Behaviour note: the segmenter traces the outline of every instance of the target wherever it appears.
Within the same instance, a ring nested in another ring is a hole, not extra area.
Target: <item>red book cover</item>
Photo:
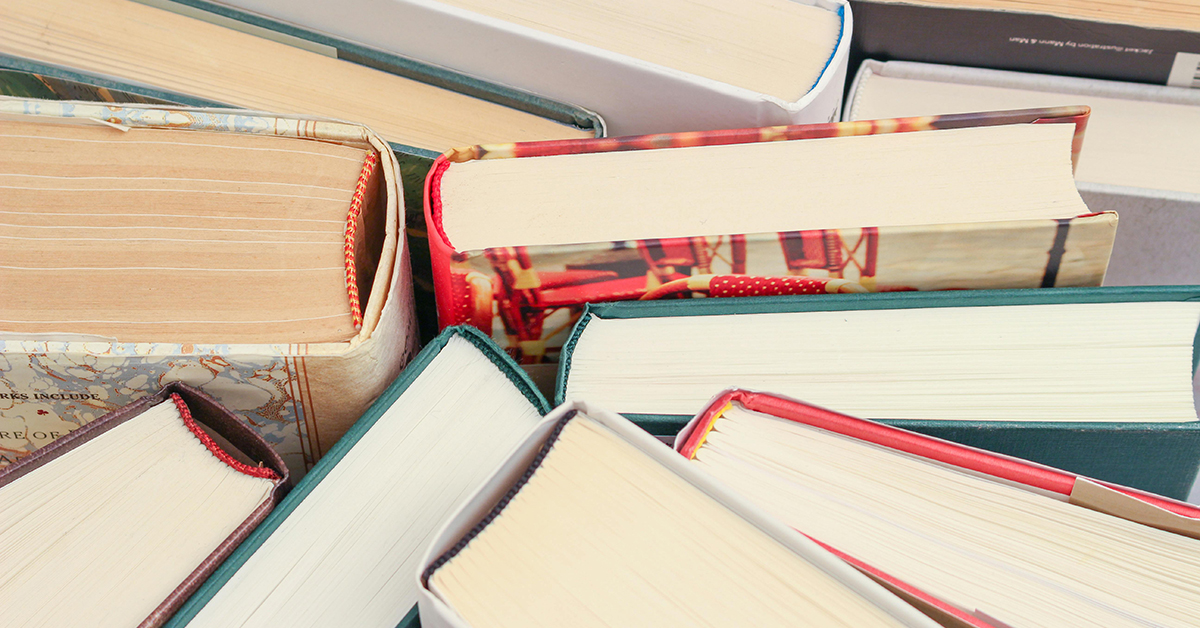
[[[695,234],[688,237],[639,238],[544,245],[520,245],[471,250],[458,249],[444,228],[443,177],[457,165],[477,160],[569,157],[594,153],[665,150],[915,132],[990,126],[1049,123],[1073,124],[1072,161],[1077,157],[1088,115],[1086,106],[1046,109],[571,141],[535,142],[481,146],[450,151],[438,159],[426,180],[425,203],[440,327],[468,323],[491,335],[523,365],[557,361],[559,348],[586,303],[622,300],[984,288],[1025,288],[1100,285],[1117,224],[1113,212],[1048,219],[910,226],[894,226],[746,233]]]
[[[1063,501],[1146,525],[1200,539],[1200,507],[1142,491],[1088,478],[1017,458],[993,453],[870,421],[845,415],[774,394],[732,389],[718,395],[676,436],[675,449],[689,460],[693,459],[708,437],[717,419],[734,406],[799,423],[962,470],[971,474],[989,477],[1036,492],[1058,495]],[[947,626],[976,626],[1002,628],[1008,627],[978,610],[960,608],[815,538],[821,545]]]

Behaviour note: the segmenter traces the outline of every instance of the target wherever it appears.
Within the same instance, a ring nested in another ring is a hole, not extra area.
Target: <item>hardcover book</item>
[[[0,177],[4,185],[0,281],[5,287],[0,306],[0,456],[5,465],[106,413],[175,380],[202,388],[240,415],[279,451],[297,477],[321,456],[399,372],[416,343],[407,250],[399,236],[402,201],[397,163],[386,143],[362,125],[239,111],[182,109],[148,105],[104,105],[0,98]]]
[[[426,203],[440,325],[471,324],[492,335],[523,365],[554,364],[569,329],[588,302],[789,294],[1100,285],[1116,228],[1115,213],[1092,213],[1078,197],[1071,174],[1072,159],[1081,142],[1087,108],[1067,108],[582,141],[480,146],[441,156],[427,180]]]
[[[1200,91],[1181,88],[916,63],[864,61],[848,96],[845,120],[901,116],[936,115],[1021,107],[1083,105],[1090,106],[1087,146],[1075,175],[1081,195],[1092,211],[1111,210],[1120,212],[1121,222],[1105,281],[1105,285],[1155,285],[1191,283],[1200,277]]]
[[[693,466],[623,418],[586,403],[578,402],[559,408],[547,417],[444,525],[421,562],[419,609],[425,628],[542,625],[746,626],[751,625],[822,627],[936,627],[933,621]]]
[[[335,5],[318,1],[272,0],[220,0],[229,5],[407,57],[414,58],[600,112],[615,136],[834,121],[841,100],[852,24],[851,12],[843,0],[744,0],[734,9],[707,0],[611,1],[600,4],[505,0],[356,0]]]
[[[480,143],[596,137],[604,136],[604,122],[593,112],[416,60],[314,32],[204,0],[47,0],[31,3],[20,0],[0,1],[0,66],[194,107],[236,107],[349,121],[368,127],[388,141],[396,152],[408,204],[406,221],[411,247],[426,341],[434,335],[434,310],[421,203],[421,186],[434,158],[448,149]],[[360,25],[371,23],[342,6],[337,11],[354,16]]]
[[[1193,88],[1200,87],[1200,11],[1194,3],[1157,0],[1127,0],[1117,3],[1094,3],[1063,0],[1031,2],[1023,0],[851,0],[856,22],[852,40],[851,67],[855,68],[861,59],[901,60],[1062,75]]]
[[[526,375],[489,340],[472,328],[447,329],[425,348],[371,408],[292,491],[277,509],[195,594],[167,625],[172,628],[286,627],[348,625],[370,628],[410,627],[417,625],[417,573],[423,553],[439,527],[509,454],[549,409]]]
[[[0,471],[0,564],[6,577],[0,580],[0,604],[7,625],[97,626],[102,627],[159,626],[265,517],[288,489],[288,471],[281,458],[254,432],[207,394],[175,382],[101,418]]]
[[[1200,603],[1196,565],[1200,565],[1200,507],[833,412],[769,393],[732,390],[718,395],[680,434],[675,448],[694,465],[883,583],[961,619],[999,628],[1038,625],[1062,627],[1119,626],[1193,626]]]
[[[589,305],[565,347],[559,374],[557,400],[595,399],[659,435],[675,435],[693,411],[729,386],[773,391],[833,410],[1171,497],[1186,498],[1200,465],[1200,427],[1194,403],[1195,344],[1200,323],[1200,287],[1180,286],[833,295]]]

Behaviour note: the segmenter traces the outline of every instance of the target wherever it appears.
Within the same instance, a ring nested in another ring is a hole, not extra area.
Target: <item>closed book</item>
[[[956,625],[1017,626],[1191,626],[1198,601],[1192,566],[1200,559],[1200,508],[1160,496],[830,411],[775,394],[735,389],[722,392],[691,421],[675,441],[676,450],[696,466],[894,590],[943,611]]]
[[[5,577],[0,586],[6,620],[14,625],[31,625],[40,621],[51,625],[160,626],[216,567],[263,521],[289,488],[289,472],[279,455],[256,433],[205,393],[181,383],[174,383],[104,416],[0,471],[0,496]]]
[[[568,329],[588,302],[839,292],[1096,286],[1103,278],[1116,225],[1113,213],[1093,213],[1080,201],[1071,176],[1072,145],[1078,149],[1086,110],[1068,108],[610,139],[484,146],[450,152],[440,158],[427,180],[426,205],[440,325],[471,324],[496,337],[522,365],[554,364]]]
[[[1176,498],[1186,498],[1200,467],[1200,425],[1194,408],[1195,341],[1200,321],[1200,291],[1194,286],[1169,286],[837,295],[590,305],[566,344],[560,366],[557,399],[595,398],[658,435],[675,435],[690,412],[729,386],[768,390],[887,424]]]
[[[507,456],[549,409],[545,401],[523,372],[488,339],[470,327],[449,328],[427,345],[366,413],[294,489],[272,514],[172,618],[169,627],[344,625],[384,628],[417,625],[415,575],[425,549],[440,525]]]
[[[241,111],[9,99],[0,99],[1,178],[6,187],[0,277],[6,289],[0,308],[0,455],[7,463],[171,381],[181,381],[204,389],[243,418],[277,449],[298,477],[355,421],[400,370],[417,344],[406,246],[400,236],[402,199],[397,162],[385,141],[361,125]]]
[[[629,1],[600,4],[548,2],[478,2],[470,0],[358,0],[338,7],[317,1],[253,0],[222,0],[226,4],[396,54],[460,71],[466,74],[588,108],[603,116],[613,136],[833,121],[840,101],[852,25],[850,8],[841,0],[747,1],[734,12],[716,3],[671,0],[649,4]]]
[[[1093,211],[1118,211],[1121,222],[1104,285],[1167,285],[1193,282],[1200,274],[1200,132],[1200,91],[1184,88],[919,63],[864,61],[847,97],[846,120],[899,116],[935,115],[1016,107],[1086,105],[1090,107],[1087,148],[1075,173],[1081,196]]]
[[[1187,87],[1200,87],[1200,16],[1193,5],[1143,0],[1110,4],[1055,2],[1021,2],[1017,0],[852,0],[855,19],[851,56],[852,68],[862,59],[902,60]]]
[[[699,469],[625,419],[592,404],[576,400],[551,412],[443,525],[421,561],[419,611],[426,628],[542,624],[689,626],[693,625],[888,626],[932,627],[937,624]]]
[[[419,191],[433,159],[448,149],[480,143],[595,137],[604,136],[604,122],[591,111],[448,69],[442,66],[332,36],[204,0],[56,0],[35,5],[17,0],[0,5],[0,28],[11,34],[0,41],[0,67],[25,71],[58,80],[64,79],[192,107],[235,107],[348,121],[366,126],[388,141],[396,152],[408,204],[406,214],[419,303],[425,341],[435,334],[432,296]],[[354,17],[364,27],[372,22],[343,6],[337,12]]]

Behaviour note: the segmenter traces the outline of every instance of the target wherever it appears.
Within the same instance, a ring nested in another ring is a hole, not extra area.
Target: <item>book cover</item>
[[[470,251],[457,250],[442,229],[440,179],[455,164],[477,159],[499,159],[632,150],[646,150],[916,131],[1002,124],[1075,123],[1075,154],[1080,147],[1087,113],[1080,109],[1065,108],[996,114],[977,114],[564,142],[540,142],[471,147],[440,156],[426,183],[426,209],[440,326],[470,324],[495,337],[523,366],[556,362],[570,326],[578,319],[586,303],[629,300],[862,292],[1096,286],[1102,281],[1117,223],[1114,213],[1087,214],[1073,218],[909,227],[870,227],[793,232],[707,235],[702,237],[510,247]]]
[[[279,0],[224,0],[227,4],[404,56],[588,108],[603,115],[612,135],[626,135],[834,121],[841,98],[853,21],[849,6],[838,0],[800,0],[805,4],[837,13],[842,24],[841,36],[818,80],[799,98],[791,101],[626,55],[520,23],[519,10],[511,21],[447,3],[416,1],[351,3],[352,10],[317,2],[290,2]],[[660,26],[663,40],[676,38],[671,26]]]
[[[1064,17],[1043,12],[1008,11],[863,0],[851,0],[856,22],[852,40],[851,68],[857,68],[862,59],[903,60],[1188,87],[1200,87],[1200,32]]]
[[[981,421],[878,419],[881,423],[972,447],[1032,461],[1082,475],[1179,499],[1187,498],[1200,465],[1200,421],[1169,423],[1107,422]],[[772,297],[742,299],[607,303],[589,305],[564,346],[558,374],[556,403],[567,400],[571,374],[571,353],[591,321],[596,318],[613,319],[788,312],[805,312],[1049,304],[1200,300],[1200,289],[1194,286],[1157,286],[1153,287],[1065,288],[1050,290],[1007,290],[828,295],[817,297]],[[691,417],[681,415],[626,414],[628,418],[657,436],[673,437]],[[1192,373],[1200,352],[1194,352]],[[1200,344],[1200,328],[1195,341]]]
[[[447,329],[424,347],[363,415],[295,487],[273,513],[193,595],[167,625],[171,628],[184,628],[211,601],[214,596],[337,465],[438,356],[441,351],[453,337],[467,341],[490,359],[520,393],[543,415],[551,410],[547,401],[524,373],[486,337],[473,328],[463,326]],[[420,625],[415,606],[399,624],[397,628],[414,628]]]
[[[148,106],[0,99],[0,113],[52,120],[96,121],[133,128],[190,129],[221,133],[248,133],[341,142],[375,152],[381,181],[378,205],[384,214],[382,233],[355,234],[349,215],[346,235],[347,271],[362,265],[350,263],[363,244],[374,240],[380,248],[360,257],[378,262],[352,282],[347,274],[347,295],[369,295],[360,305],[361,322],[356,334],[346,341],[299,344],[203,344],[180,342],[122,342],[109,337],[63,333],[49,325],[44,333],[0,332],[0,459],[9,463],[103,415],[175,380],[207,391],[250,424],[279,451],[296,477],[302,475],[337,439],[398,373],[416,345],[408,254],[399,235],[402,201],[397,163],[385,142],[364,127],[345,123],[282,117],[243,111],[182,109]]]
[[[180,417],[197,438],[217,457],[237,470],[252,476],[270,480],[274,487],[267,499],[257,508],[174,589],[140,625],[148,628],[162,625],[187,598],[267,517],[272,510],[285,496],[290,488],[289,471],[283,460],[262,437],[209,395],[186,384],[175,382],[128,405],[115,410],[11,465],[0,469],[0,487],[5,486],[71,452],[95,438],[161,403],[172,403],[178,408]],[[210,433],[220,438],[224,444],[218,444]],[[249,464],[239,461],[239,457],[248,460]]]

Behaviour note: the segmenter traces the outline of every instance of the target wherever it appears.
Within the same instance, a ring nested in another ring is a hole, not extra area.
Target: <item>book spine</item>
[[[852,40],[851,63],[855,68],[862,59],[900,60],[1094,78],[1200,88],[1200,33],[1058,17],[1053,15],[1018,12],[919,6],[910,4],[851,0],[856,22]]]

